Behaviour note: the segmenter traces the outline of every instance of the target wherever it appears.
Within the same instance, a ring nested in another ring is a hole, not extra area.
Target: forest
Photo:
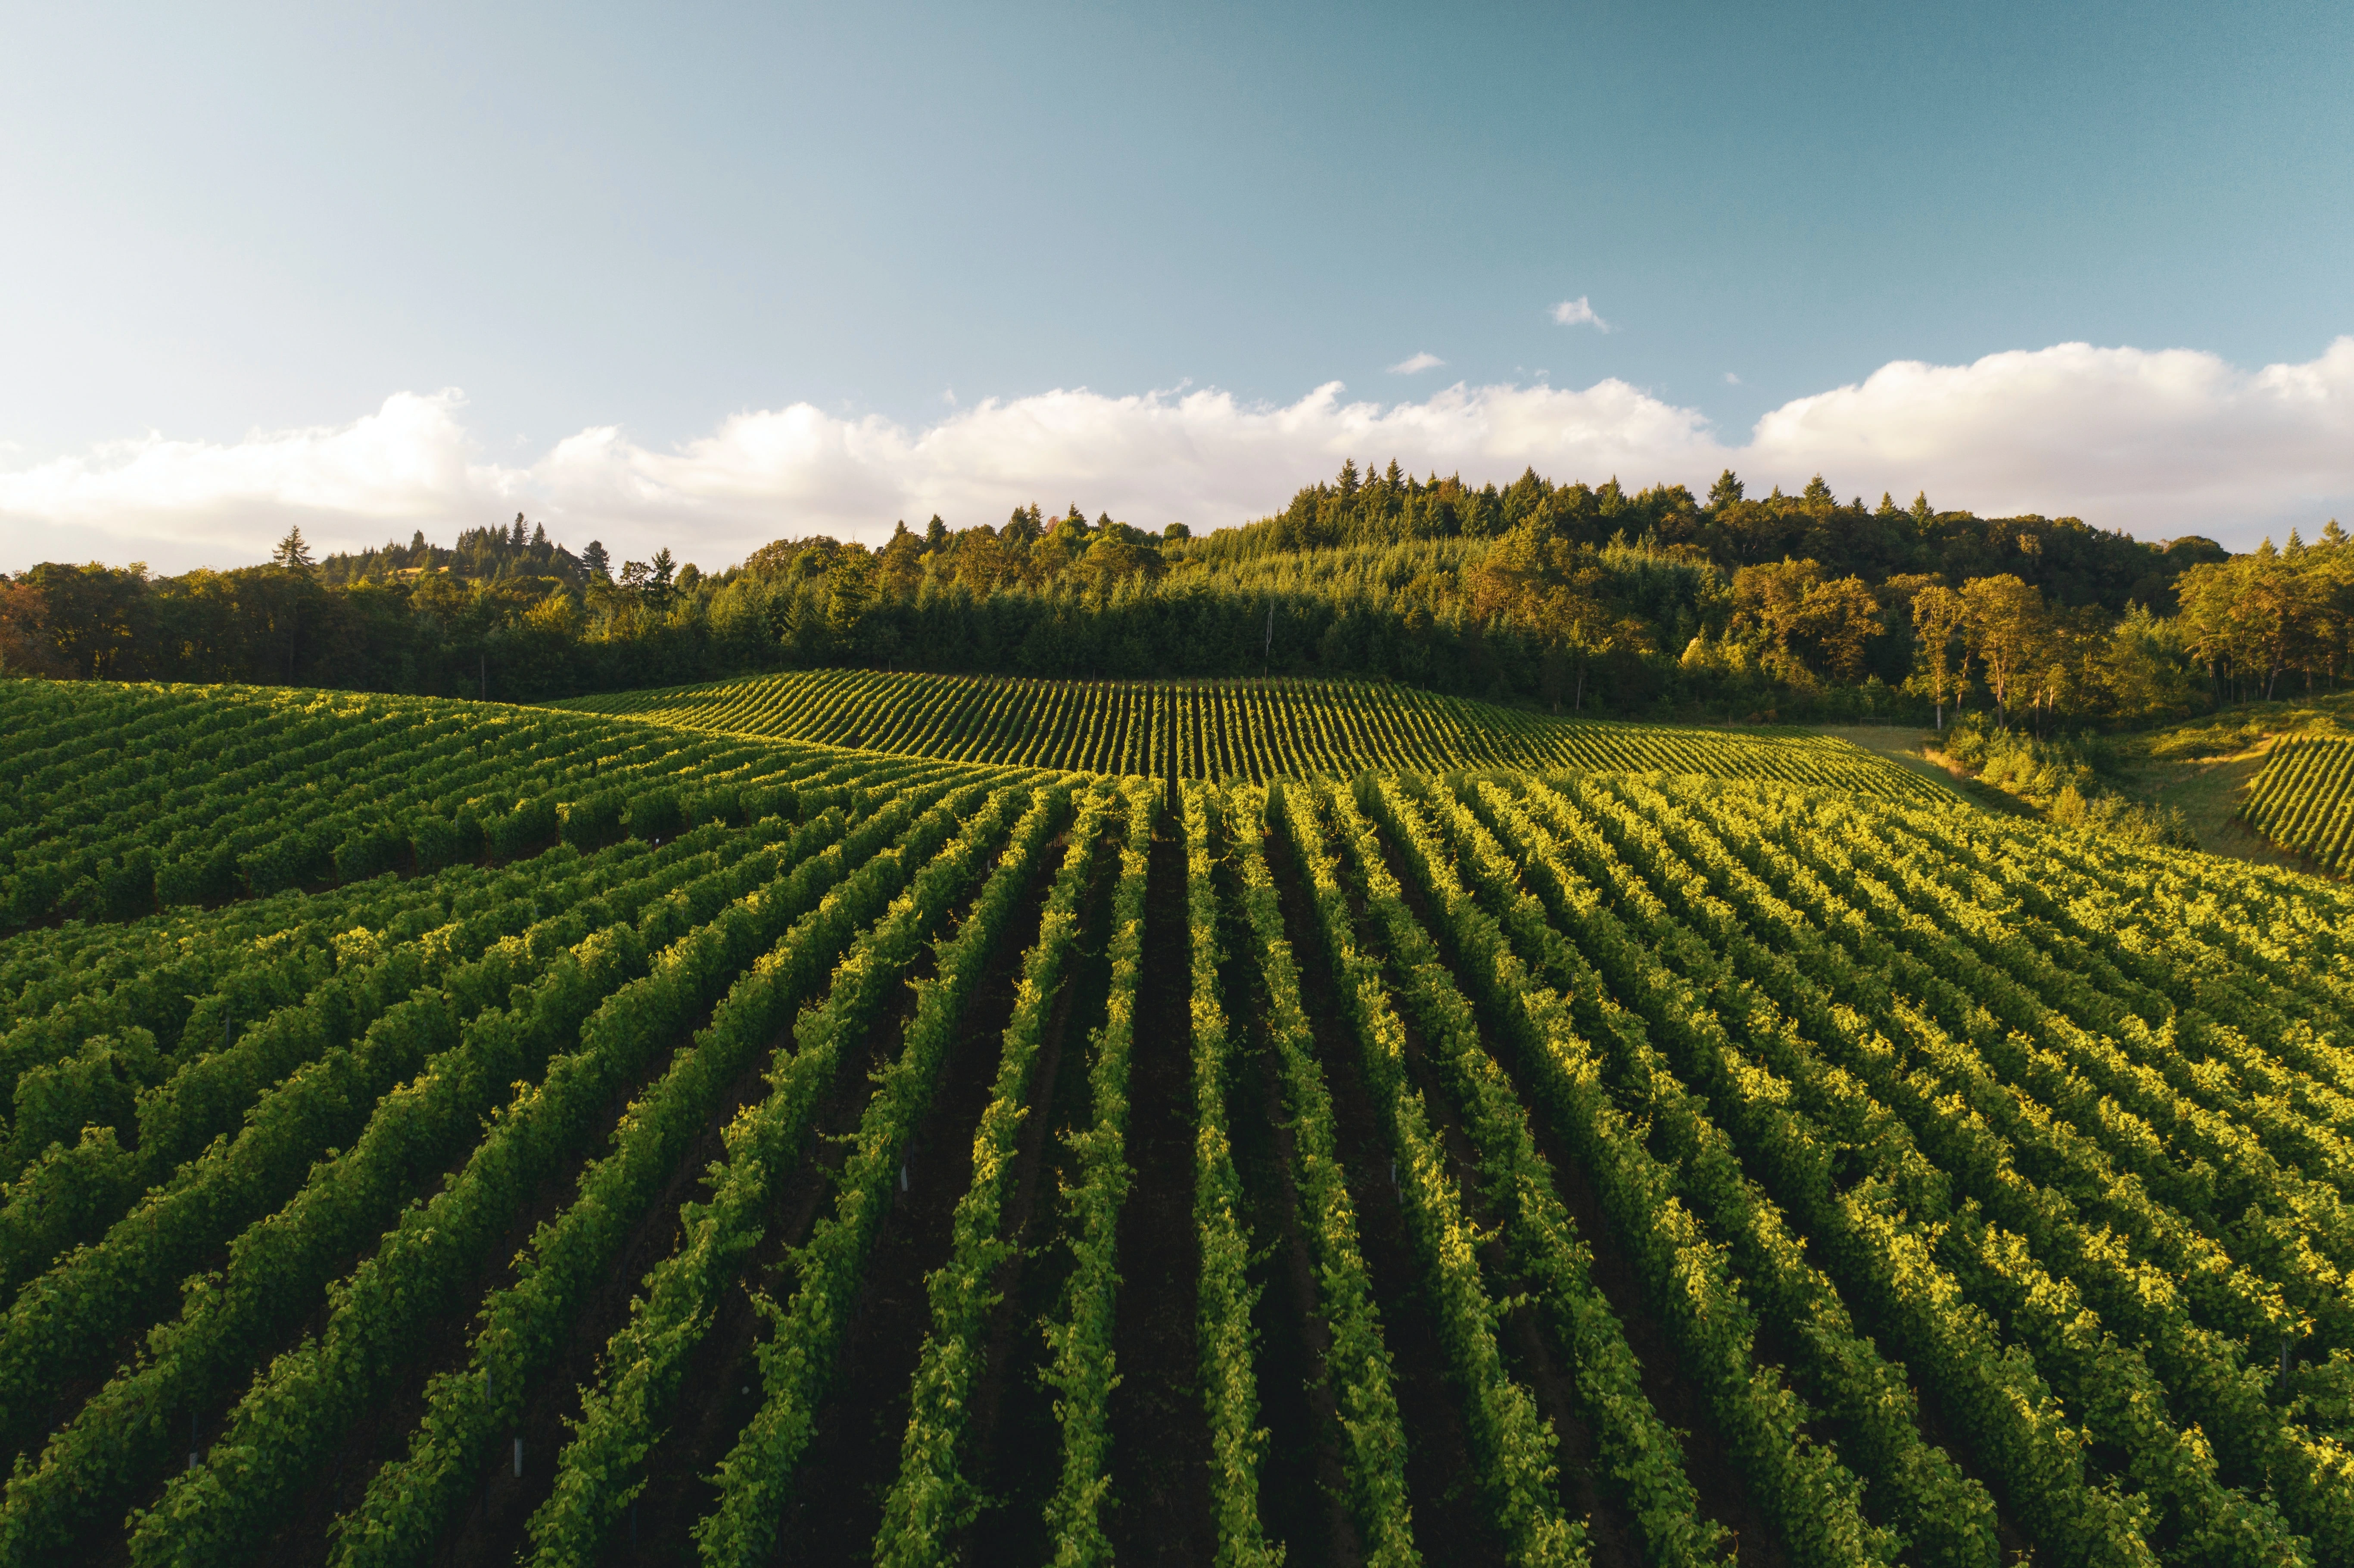
[[[0,659],[11,672],[63,677],[260,683],[533,701],[636,686],[818,667],[1083,677],[1294,675],[1370,677],[1553,711],[1644,718],[1807,720],[1873,717],[1943,724],[1958,707],[2045,727],[2173,719],[2242,700],[2336,688],[2354,639],[2354,563],[2338,524],[2240,556],[2198,535],[2154,544],[2066,517],[2002,516],[1837,497],[1819,475],[1799,493],[1753,498],[1728,470],[1702,499],[1681,485],[1557,484],[1530,471],[1503,488],[1385,470],[1361,474],[1352,461],[1260,521],[1197,538],[1181,523],[1153,534],[1100,514],[1018,507],[1002,525],[898,527],[879,548],[821,536],[780,538],[720,571],[676,561],[669,549],[615,566],[600,541],[570,550],[519,514],[513,524],[317,559],[295,530],[266,565],[157,577],[140,567],[43,563],[0,582]]]

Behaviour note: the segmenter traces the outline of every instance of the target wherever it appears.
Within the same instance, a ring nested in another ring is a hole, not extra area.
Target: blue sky
[[[2354,326],[2354,11],[2341,5],[1384,7],[11,7],[0,91],[0,570],[58,547],[227,565],[291,517],[332,541],[484,522],[513,502],[567,533],[683,537],[714,558],[779,532],[861,532],[935,504],[990,522],[1023,499],[1213,524],[1273,507],[1357,440],[1389,441],[1415,464],[1506,479],[1527,460],[1562,478],[1702,481],[1725,460],[1766,484],[1819,464],[1840,493],[1929,485],[1940,504],[2078,514],[2152,535],[2312,526],[2354,496],[2354,349],[2330,351]],[[1959,376],[1872,391],[1882,367],[1916,360]],[[2136,479],[2148,453],[2188,467]],[[1835,409],[1790,404],[1859,388]]]

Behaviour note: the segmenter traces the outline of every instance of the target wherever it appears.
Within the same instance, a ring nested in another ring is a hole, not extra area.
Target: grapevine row
[[[1290,1118],[1295,1172],[1304,1227],[1315,1259],[1319,1309],[1331,1338],[1326,1362],[1341,1419],[1343,1467],[1366,1561],[1382,1568],[1409,1568],[1421,1561],[1414,1542],[1405,1471],[1405,1438],[1395,1401],[1394,1372],[1340,1157],[1333,1109],[1301,1001],[1299,974],[1263,846],[1266,803],[1261,792],[1244,787],[1229,794],[1233,840],[1240,863],[1241,900],[1249,930],[1256,940],[1270,1036]]]
[[[1219,997],[1220,962],[1211,803],[1198,786],[1184,794],[1182,824],[1185,842],[1194,1105],[1194,1213],[1200,1259],[1196,1339],[1200,1347],[1203,1393],[1210,1437],[1212,1507],[1218,1529],[1218,1568],[1278,1568],[1282,1554],[1265,1539],[1258,1510],[1258,1468],[1267,1434],[1255,1425],[1258,1407],[1250,1319],[1256,1294],[1246,1277],[1251,1250],[1239,1216],[1244,1196],[1232,1156],[1226,1102],[1231,1057],[1227,1016]]]
[[[202,1465],[175,1481],[133,1531],[143,1561],[228,1549],[257,1539],[273,1525],[272,1505],[308,1476],[311,1463],[392,1380],[399,1378],[531,1192],[586,1150],[615,1091],[640,1077],[687,1022],[717,1000],[758,954],[803,922],[826,943],[847,939],[842,925],[889,896],[905,857],[876,854],[896,821],[878,816],[870,832],[835,842],[793,865],[790,874],[722,907],[678,907],[646,973],[612,992],[578,1031],[577,1049],[557,1056],[498,1114],[453,1181],[429,1201],[408,1208],[366,1263],[334,1288],[325,1329],[277,1358],[255,1379]],[[903,846],[919,853],[949,832],[956,812],[971,806],[977,789],[962,792],[907,828]],[[820,900],[847,876],[853,879],[833,919]]]
[[[1585,1562],[1583,1522],[1564,1517],[1557,1497],[1554,1433],[1538,1416],[1532,1396],[1506,1371],[1494,1332],[1498,1310],[1481,1275],[1473,1237],[1440,1146],[1408,1074],[1405,1034],[1375,962],[1357,947],[1346,898],[1315,817],[1315,797],[1307,787],[1289,787],[1275,801],[1310,895],[1335,986],[1359,1048],[1361,1067],[1398,1170],[1409,1231],[1416,1245],[1456,1375],[1465,1393],[1466,1418],[1513,1562],[1527,1563]]]
[[[814,1428],[820,1401],[832,1383],[847,1319],[907,1144],[928,1105],[965,1001],[985,969],[995,940],[1068,803],[1067,787],[1041,793],[1014,832],[1013,842],[981,894],[974,915],[939,951],[937,977],[917,984],[917,999],[900,1058],[882,1076],[865,1111],[840,1181],[836,1206],[795,1258],[800,1282],[786,1305],[761,1295],[757,1302],[775,1324],[775,1334],[758,1347],[763,1404],[718,1468],[721,1495],[714,1512],[696,1524],[695,1536],[706,1563],[749,1563],[771,1552],[787,1489]],[[895,916],[861,965],[860,1006],[832,1021],[834,1029],[854,1028],[912,956],[920,928],[912,898],[895,907]],[[398,1497],[386,1497],[387,1515],[399,1507]]]
[[[885,1500],[875,1547],[875,1563],[902,1568],[949,1562],[952,1541],[980,1500],[958,1457],[966,1414],[983,1353],[981,1337],[997,1300],[991,1286],[1016,1249],[1004,1232],[1005,1210],[1032,1094],[1033,1073],[1065,971],[1076,947],[1082,903],[1108,801],[1097,792],[1085,800],[1071,829],[1069,846],[1050,893],[1036,940],[1025,956],[1012,1019],[1002,1034],[997,1078],[975,1135],[970,1181],[955,1212],[949,1258],[927,1282],[932,1323],[918,1359],[897,1475]]]
[[[567,701],[558,706],[699,729],[1011,765],[1254,781],[1316,772],[1352,773],[1364,767],[1428,770],[1461,766],[1688,771],[1830,784],[1894,800],[1935,793],[1911,776],[1840,742],[1805,735],[1742,735],[1561,720],[1365,680],[1097,683],[829,671]],[[1129,737],[1151,736],[1149,749]]]
[[[1072,1139],[1080,1177],[1068,1200],[1074,1269],[1060,1309],[1044,1328],[1050,1360],[1044,1381],[1058,1393],[1055,1414],[1061,1429],[1061,1458],[1055,1488],[1044,1509],[1057,1568],[1097,1568],[1113,1561],[1110,1543],[1102,1528],[1102,1513],[1109,1491],[1110,1396],[1118,1378],[1113,1350],[1119,1220],[1135,1173],[1127,1160],[1128,1093],[1136,996],[1141,968],[1147,867],[1158,815],[1158,797],[1148,790],[1128,795],[1128,830],[1112,898],[1109,950],[1111,974],[1106,1017],[1090,1040],[1091,1125]]]

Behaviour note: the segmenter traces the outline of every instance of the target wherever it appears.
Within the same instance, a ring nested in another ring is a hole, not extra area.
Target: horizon
[[[442,540],[422,526],[413,528],[408,542],[392,536],[372,543],[318,549],[316,541],[301,532],[300,522],[289,523],[289,532],[272,550],[297,537],[317,568],[337,560],[360,560],[369,556],[423,547],[448,552],[457,551],[469,535],[504,535],[518,523],[531,531],[530,541],[535,547],[543,539],[547,546],[585,565],[584,552],[591,548],[600,549],[617,573],[622,563],[620,556],[598,537],[574,538],[560,535],[545,517],[533,517],[526,510],[506,521],[483,524],[457,524]],[[916,520],[896,519],[888,531],[875,538],[842,538],[821,530],[805,533],[779,535],[716,566],[708,567],[682,556],[672,562],[678,570],[690,566],[707,576],[739,569],[748,556],[776,545],[801,545],[825,538],[852,548],[877,549],[902,527],[921,536],[929,522],[938,520],[951,535],[979,525],[1002,531],[1006,522],[959,524],[941,517]],[[1167,538],[1162,528],[1155,528],[1098,510],[1093,519],[1086,516],[1089,509],[1074,500],[1056,509],[1033,500],[1025,507],[1041,512],[1049,528],[1075,511],[1091,530],[1108,520],[1119,526],[1130,528],[1153,538]],[[1978,517],[1990,522],[2031,517],[2044,522],[2090,524],[2068,514],[1988,514],[1965,506],[1935,506],[1937,515]],[[1268,513],[1207,530],[1189,529],[1180,539],[1186,543],[1200,543],[1221,534],[1273,522],[1284,510],[1278,506]],[[252,558],[223,562],[207,562],[182,569],[228,571],[270,564],[270,550],[265,550]],[[1464,484],[1467,490],[1500,490],[1504,487],[1490,482],[1483,486],[1462,480],[1460,475],[1418,477],[1407,473],[1406,480],[1425,486],[1451,480]],[[89,564],[121,568],[136,566],[146,568],[151,577],[176,576],[178,572],[164,572],[145,560],[50,563],[72,565]],[[1749,494],[1744,498],[1753,501],[1783,498],[1797,499],[1797,493],[1775,484],[1767,495]],[[2206,540],[2206,535],[2186,534],[2140,541],[2161,548],[2179,540]],[[1840,501],[1834,496],[1835,504],[1843,509],[1874,509],[1869,497],[1851,496]],[[1549,475],[1539,475],[1560,491],[1580,482],[1597,492],[1604,487],[1581,481],[1559,481]],[[1329,478],[1296,487],[1295,493],[1320,486],[1330,488],[1335,482]],[[1711,504],[1705,496],[1692,495],[1694,506],[1704,513]],[[1620,485],[1628,495],[1644,493],[1653,487]],[[1362,471],[1370,480],[1384,464],[1365,464]],[[1649,536],[1629,542],[1623,527],[1614,540],[1646,545]],[[668,551],[668,546],[658,538],[652,542],[655,550]],[[420,568],[400,567],[396,575],[409,575]],[[1882,494],[1883,503],[1896,499],[1890,493]],[[2260,545],[2276,544],[2268,535]],[[1009,509],[1009,515],[1024,510],[1019,506]],[[1605,483],[1619,483],[1617,475]],[[2324,528],[2338,520],[2325,520]],[[2291,535],[2300,532],[2292,525]]]

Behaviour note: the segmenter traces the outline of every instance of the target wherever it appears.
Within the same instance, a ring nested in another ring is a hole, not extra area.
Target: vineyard
[[[2354,870],[2354,741],[2340,736],[2292,737],[2277,744],[2250,789],[2242,813],[2251,827],[2283,848],[2308,855],[2322,870],[2343,875]]]
[[[5,683],[1,1266],[0,1563],[493,1563],[1897,1564],[2337,1564],[2354,1561],[2354,895],[2333,882],[1978,813],[1851,750],[1791,738],[1543,723],[1379,687],[1120,687],[832,675],[658,696],[634,716],[305,691]]]
[[[1265,784],[1279,777],[1321,772],[1345,776],[1364,768],[1434,771],[1460,767],[1677,772],[1814,784],[1864,795],[1925,795],[1933,788],[1841,741],[1800,732],[1719,731],[1557,719],[1383,683],[1339,681],[1063,682],[1015,678],[821,671],[692,687],[573,699],[554,707],[642,718],[668,725],[974,762]]]

